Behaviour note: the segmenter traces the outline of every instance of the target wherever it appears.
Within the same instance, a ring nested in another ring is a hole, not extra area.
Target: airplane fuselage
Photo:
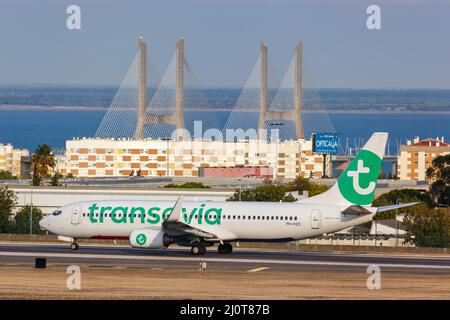
[[[343,206],[295,202],[291,203],[265,202],[202,202],[184,201],[182,208],[182,221],[190,226],[209,232],[222,235],[220,239],[212,240],[271,241],[296,240],[318,236],[327,233],[335,232],[345,228],[366,222],[371,220],[372,215],[365,215],[361,217],[347,216],[340,212],[346,208]],[[80,202],[61,207],[61,214],[57,216],[49,216],[44,227],[48,230],[63,236],[79,239],[88,238],[127,239],[132,231],[147,228],[161,230],[163,222],[171,212],[174,205],[174,201],[110,201]]]

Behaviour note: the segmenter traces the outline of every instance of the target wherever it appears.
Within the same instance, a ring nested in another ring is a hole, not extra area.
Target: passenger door
[[[71,221],[72,224],[75,225],[79,224],[79,223],[81,219],[82,212],[82,208],[83,207],[75,206],[72,212]]]
[[[320,210],[318,209],[312,209],[311,214],[311,228],[314,229],[320,229],[321,225],[321,219],[322,215]]]

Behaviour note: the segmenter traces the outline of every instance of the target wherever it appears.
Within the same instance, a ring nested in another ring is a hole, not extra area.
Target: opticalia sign
[[[329,133],[314,133],[313,136],[313,151],[314,153],[325,154],[336,154],[338,153],[338,149],[339,143],[337,134]]]

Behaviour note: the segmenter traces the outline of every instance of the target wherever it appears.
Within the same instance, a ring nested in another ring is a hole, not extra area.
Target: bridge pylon
[[[184,39],[180,38],[177,42],[176,47],[176,102],[175,111],[167,114],[154,114],[148,111],[147,110],[147,89],[146,72],[147,68],[146,63],[147,48],[144,40],[141,36],[139,39],[139,56],[138,77],[139,81],[138,96],[138,104],[137,123],[134,138],[138,140],[144,138],[144,129],[146,124],[173,124],[180,133],[182,129],[185,129],[184,118],[184,67],[185,63],[184,52]],[[183,138],[183,136],[179,136],[178,138]]]

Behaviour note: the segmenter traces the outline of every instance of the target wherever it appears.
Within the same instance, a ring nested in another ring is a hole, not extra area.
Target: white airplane
[[[388,133],[374,133],[367,143],[331,188],[322,194],[295,202],[240,202],[184,201],[181,197],[176,201],[136,201],[110,200],[77,202],[63,206],[41,220],[39,224],[42,228],[58,235],[60,240],[71,242],[70,248],[74,250],[78,249],[77,239],[128,239],[131,247],[152,249],[165,248],[172,244],[191,247],[191,253],[195,255],[204,254],[207,247],[218,243],[218,253],[232,253],[232,242],[257,241],[289,241],[315,237],[371,221],[376,213],[400,208],[416,204],[410,203],[378,207],[371,206],[387,140]]]

